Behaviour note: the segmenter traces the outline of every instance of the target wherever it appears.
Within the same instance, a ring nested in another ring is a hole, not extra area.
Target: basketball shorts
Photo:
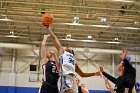
[[[65,90],[71,89],[77,93],[78,93],[78,87],[76,83],[76,78],[72,76],[68,75],[69,76],[60,76],[58,82],[58,89],[60,93],[64,93]]]
[[[46,82],[44,81],[42,81],[42,84],[40,88],[39,93],[58,93],[58,89],[57,86],[52,86]]]

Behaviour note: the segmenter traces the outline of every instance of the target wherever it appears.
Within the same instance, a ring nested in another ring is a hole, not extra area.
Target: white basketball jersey
[[[75,72],[75,64],[76,64],[73,54],[70,53],[66,51],[60,56],[60,76],[63,76],[71,74],[72,75],[76,75]]]

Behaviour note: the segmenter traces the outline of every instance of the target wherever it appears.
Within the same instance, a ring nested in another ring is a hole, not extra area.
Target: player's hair
[[[75,55],[73,50],[71,51],[73,55]]]

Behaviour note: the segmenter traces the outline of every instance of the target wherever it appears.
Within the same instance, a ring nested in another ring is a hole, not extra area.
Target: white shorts
[[[76,78],[69,75],[67,76],[60,76],[58,82],[58,88],[60,93],[64,93],[65,90],[71,89],[77,93],[78,93],[78,88],[76,82]]]

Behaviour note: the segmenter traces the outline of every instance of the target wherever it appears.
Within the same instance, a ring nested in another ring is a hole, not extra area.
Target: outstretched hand
[[[127,49],[125,48],[123,48],[122,51],[121,59],[124,60],[126,58],[127,54]]]
[[[99,69],[100,67],[100,72],[103,73],[104,72],[103,67],[100,66]]]
[[[99,71],[95,73],[96,76],[100,76],[101,75],[100,71]]]

